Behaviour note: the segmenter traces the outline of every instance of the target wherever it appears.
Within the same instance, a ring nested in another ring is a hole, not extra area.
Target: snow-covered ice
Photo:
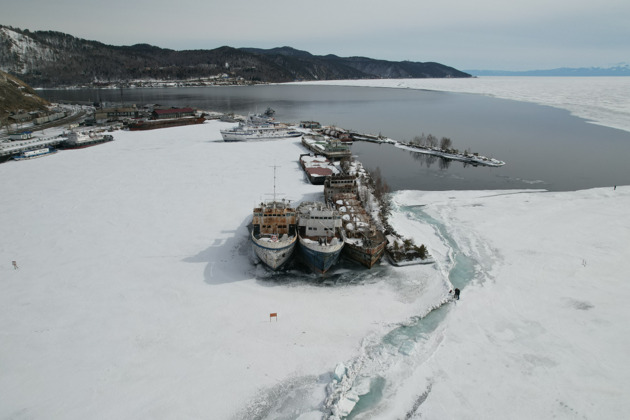
[[[277,190],[294,201],[319,199],[323,187],[309,184],[297,162],[302,149],[298,140],[224,144],[218,131],[229,124],[210,121],[203,125],[142,132],[114,132],[115,141],[88,149],[64,151],[39,160],[0,164],[0,218],[0,418],[95,419],[297,418],[313,419],[354,409],[355,418],[622,418],[630,407],[627,397],[630,369],[624,358],[630,345],[627,303],[630,287],[626,280],[630,251],[630,187],[622,186],[573,192],[511,191],[397,192],[391,224],[418,244],[425,243],[437,263],[394,268],[384,262],[372,270],[358,270],[358,280],[327,287],[308,282],[316,277],[289,272],[278,277],[253,264],[247,230],[254,205],[273,191],[273,165],[277,165]],[[453,304],[448,291],[454,284],[462,289],[462,299]]]
[[[293,382],[303,383],[333,371],[337,362],[352,359],[365,336],[382,334],[393,324],[414,315],[417,305],[427,305],[442,291],[405,297],[394,282],[384,281],[388,266],[370,272],[364,286],[350,285],[341,288],[314,286],[305,281],[275,282],[264,268],[252,265],[247,229],[253,207],[273,192],[273,165],[277,165],[277,191],[294,200],[323,198],[323,187],[309,184],[296,160],[303,151],[298,139],[251,143],[224,143],[218,130],[230,124],[211,122],[202,125],[141,132],[114,132],[114,142],[80,150],[70,150],[32,161],[1,164],[0,297],[0,418],[61,418],[65,419],[158,418],[235,418],[261,393]],[[429,273],[398,278],[419,290],[429,287]],[[278,313],[278,322],[268,322],[272,311]],[[10,266],[14,259],[19,265],[19,271]],[[388,303],[374,308],[369,302]],[[326,383],[321,383],[322,402]]]

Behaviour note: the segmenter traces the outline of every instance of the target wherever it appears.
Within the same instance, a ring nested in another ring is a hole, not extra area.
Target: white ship
[[[302,135],[302,133],[298,131],[292,130],[285,126],[273,124],[252,125],[241,123],[236,127],[220,131],[224,141],[227,142],[233,142],[257,140],[264,140],[284,138],[298,137]]]
[[[283,200],[279,201],[273,200],[273,201],[262,203],[253,210],[253,216],[251,238],[254,251],[260,260],[273,270],[279,269],[291,256],[293,252],[297,241],[296,212],[295,208],[291,207],[289,202]]]
[[[304,261],[316,272],[323,275],[336,263],[344,246],[345,234],[342,228],[342,220],[338,211],[330,206],[322,202],[303,202],[298,208],[298,235],[301,255]]]

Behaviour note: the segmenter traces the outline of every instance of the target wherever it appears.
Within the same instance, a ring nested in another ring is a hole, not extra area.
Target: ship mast
[[[274,204],[276,201],[276,167],[278,166],[274,165],[273,167],[274,171],[274,181],[273,194],[273,198]]]

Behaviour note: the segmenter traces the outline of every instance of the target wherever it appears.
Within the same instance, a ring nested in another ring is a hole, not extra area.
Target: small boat
[[[278,201],[274,199],[273,201],[262,203],[253,210],[253,216],[251,236],[254,251],[260,260],[273,270],[277,270],[288,261],[294,250],[297,240],[297,220],[295,208],[291,207],[289,202],[284,200]]]
[[[336,263],[343,248],[345,236],[342,226],[342,221],[338,211],[322,202],[303,202],[298,208],[298,233],[300,253],[306,263],[316,272],[323,275]]]
[[[113,140],[113,136],[91,131],[87,132],[76,131],[69,133],[66,140],[60,144],[60,148],[67,149],[75,149],[84,148],[108,142]]]
[[[55,148],[42,148],[34,150],[26,151],[13,156],[12,159],[15,160],[27,160],[41,157],[56,153],[58,152]]]
[[[337,167],[325,157],[306,153],[308,154],[300,154],[299,161],[311,184],[318,185],[323,185],[326,177],[340,172]]]

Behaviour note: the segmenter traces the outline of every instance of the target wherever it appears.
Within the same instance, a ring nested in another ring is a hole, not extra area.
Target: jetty
[[[17,141],[7,141],[0,143],[0,161],[4,161],[9,159],[14,156],[18,155],[25,152],[41,149],[47,147],[51,147],[56,146],[67,140],[67,137],[59,136],[54,137],[40,138],[31,137],[27,140]]]
[[[396,147],[414,152],[436,156],[445,159],[459,161],[470,164],[474,166],[479,166],[500,167],[505,165],[505,162],[500,160],[483,156],[476,154],[458,153],[454,153],[437,148],[417,145],[409,143],[396,142]]]

